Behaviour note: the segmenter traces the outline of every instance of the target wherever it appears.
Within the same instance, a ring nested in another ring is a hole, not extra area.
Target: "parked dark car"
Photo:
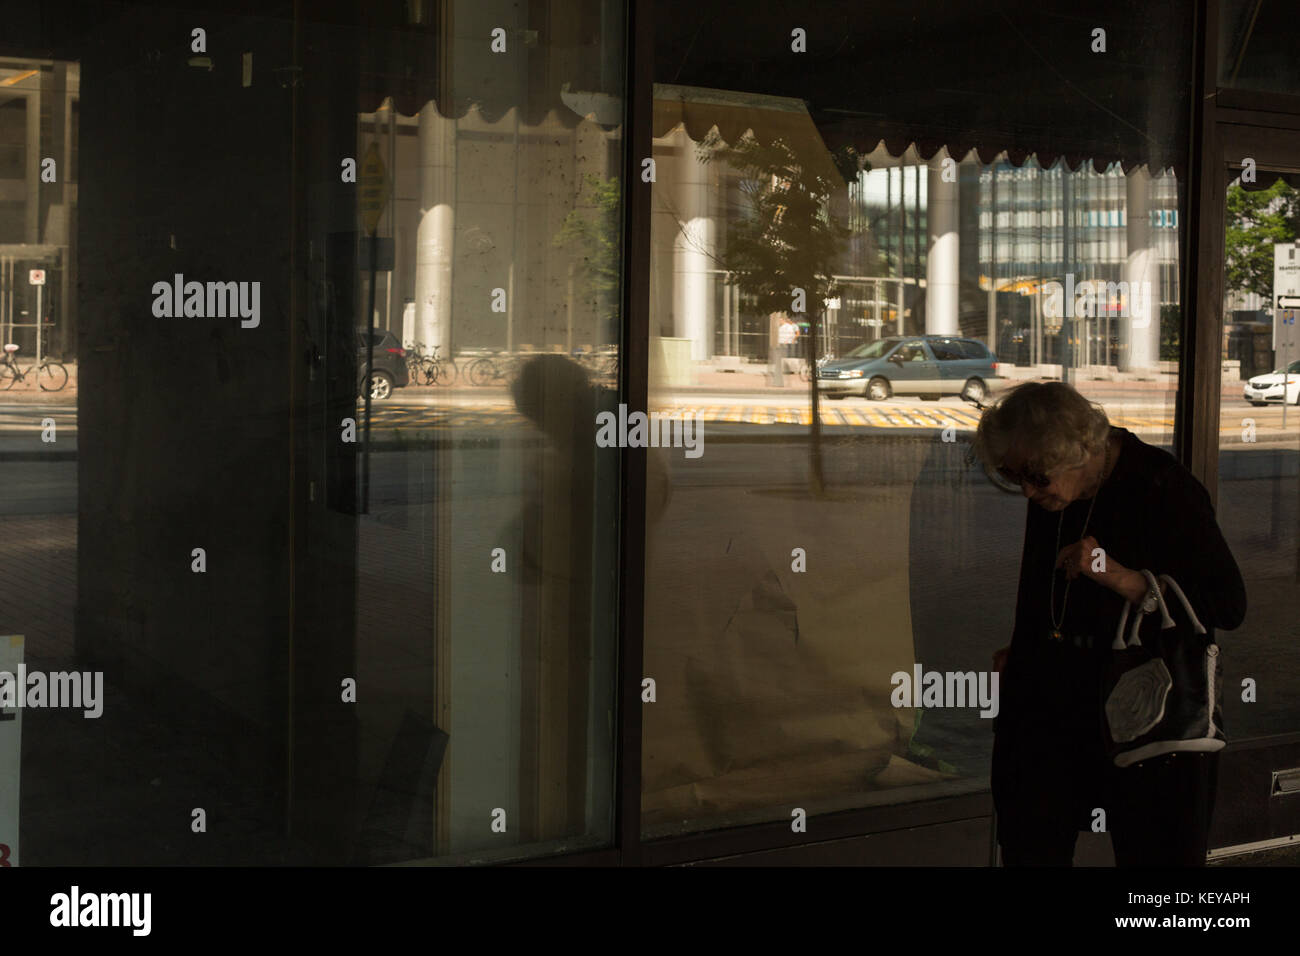
[[[897,394],[912,394],[925,396],[960,395],[982,400],[1006,383],[996,372],[996,357],[978,340],[956,336],[918,335],[914,336],[889,336],[860,346],[845,356],[827,361],[818,371],[818,387],[829,398],[837,399],[852,394],[879,401]]]
[[[367,376],[367,329],[359,326],[356,336],[358,348],[358,394],[364,397],[368,381],[372,400],[381,400],[390,397],[394,388],[408,386],[409,380],[405,349],[391,332],[373,328],[368,331],[373,337],[373,372]]]

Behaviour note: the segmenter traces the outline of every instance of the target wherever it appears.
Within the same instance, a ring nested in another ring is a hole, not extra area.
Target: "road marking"
[[[481,404],[464,403],[379,405],[372,408],[372,429],[404,429],[517,425],[528,421],[510,401]],[[955,426],[966,433],[977,427],[980,417],[971,410],[945,407],[925,408],[895,404],[883,406],[874,403],[849,406],[829,403],[820,407],[822,424],[839,427],[889,429],[931,429]],[[699,416],[706,422],[764,425],[811,425],[811,407],[748,404],[710,405],[679,404],[654,406],[654,410],[663,417],[674,420]],[[53,414],[61,430],[76,430],[76,411],[28,412],[11,409],[0,413],[0,429],[15,432],[40,432],[40,420]],[[1116,414],[1111,417],[1112,424],[1145,432],[1163,432],[1173,427],[1174,421],[1158,411],[1153,414]],[[1285,434],[1278,423],[1266,421],[1257,426],[1261,433]],[[1225,435],[1239,432],[1238,424],[1221,424],[1220,433]],[[359,405],[358,423],[365,405]]]

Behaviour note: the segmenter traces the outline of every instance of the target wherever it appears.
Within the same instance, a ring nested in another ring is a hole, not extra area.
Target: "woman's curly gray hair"
[[[1109,434],[1110,423],[1104,409],[1084,397],[1071,386],[1059,381],[1024,383],[1010,390],[982,414],[973,443],[972,452],[992,469],[1001,466],[1014,454],[1023,467],[1046,474],[1081,464],[1103,446]]]

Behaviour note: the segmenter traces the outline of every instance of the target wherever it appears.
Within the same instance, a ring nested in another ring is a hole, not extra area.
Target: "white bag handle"
[[[1128,619],[1131,605],[1126,600],[1115,638],[1112,644],[1112,650],[1122,651],[1129,647],[1141,646],[1139,634],[1140,626],[1146,612],[1141,610],[1134,618],[1127,645],[1124,638],[1124,629]],[[1165,582],[1179,599],[1197,634],[1205,634],[1206,630],[1197,617],[1190,603],[1176,581],[1169,574],[1162,574],[1158,580]],[[1174,627],[1176,623],[1170,615],[1156,578],[1152,572],[1143,568],[1142,573],[1153,591],[1162,617],[1162,630]]]

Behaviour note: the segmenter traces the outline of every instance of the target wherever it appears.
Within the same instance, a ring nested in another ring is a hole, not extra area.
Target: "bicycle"
[[[432,354],[425,354],[422,342],[407,347],[406,361],[411,384],[416,385],[452,385],[458,380],[460,371],[454,359],[438,357],[439,346],[433,346]]]
[[[19,349],[18,345],[10,343],[4,346],[4,361],[0,365],[0,377],[4,382],[4,389],[8,390],[21,381],[26,381],[27,375],[35,371],[36,382],[43,391],[59,391],[65,387],[69,377],[66,368],[59,362],[44,357],[39,365],[33,365],[24,372],[15,361],[15,355]]]
[[[452,386],[458,380],[460,372],[458,365],[451,357],[443,358],[438,355],[439,346],[435,345],[427,365],[429,380],[427,384]]]
[[[504,380],[507,384],[512,383],[522,363],[521,357],[498,352],[493,356],[481,356],[467,365],[466,374],[471,385],[480,387],[490,385]]]
[[[428,374],[426,368],[428,360],[423,353],[423,346],[420,342],[406,345],[406,353],[405,357],[409,380],[411,385],[429,384],[425,380]]]
[[[593,380],[600,382],[612,379],[616,380],[619,372],[619,355],[617,346],[605,346],[600,349],[575,349],[572,354],[579,365],[589,372]]]

